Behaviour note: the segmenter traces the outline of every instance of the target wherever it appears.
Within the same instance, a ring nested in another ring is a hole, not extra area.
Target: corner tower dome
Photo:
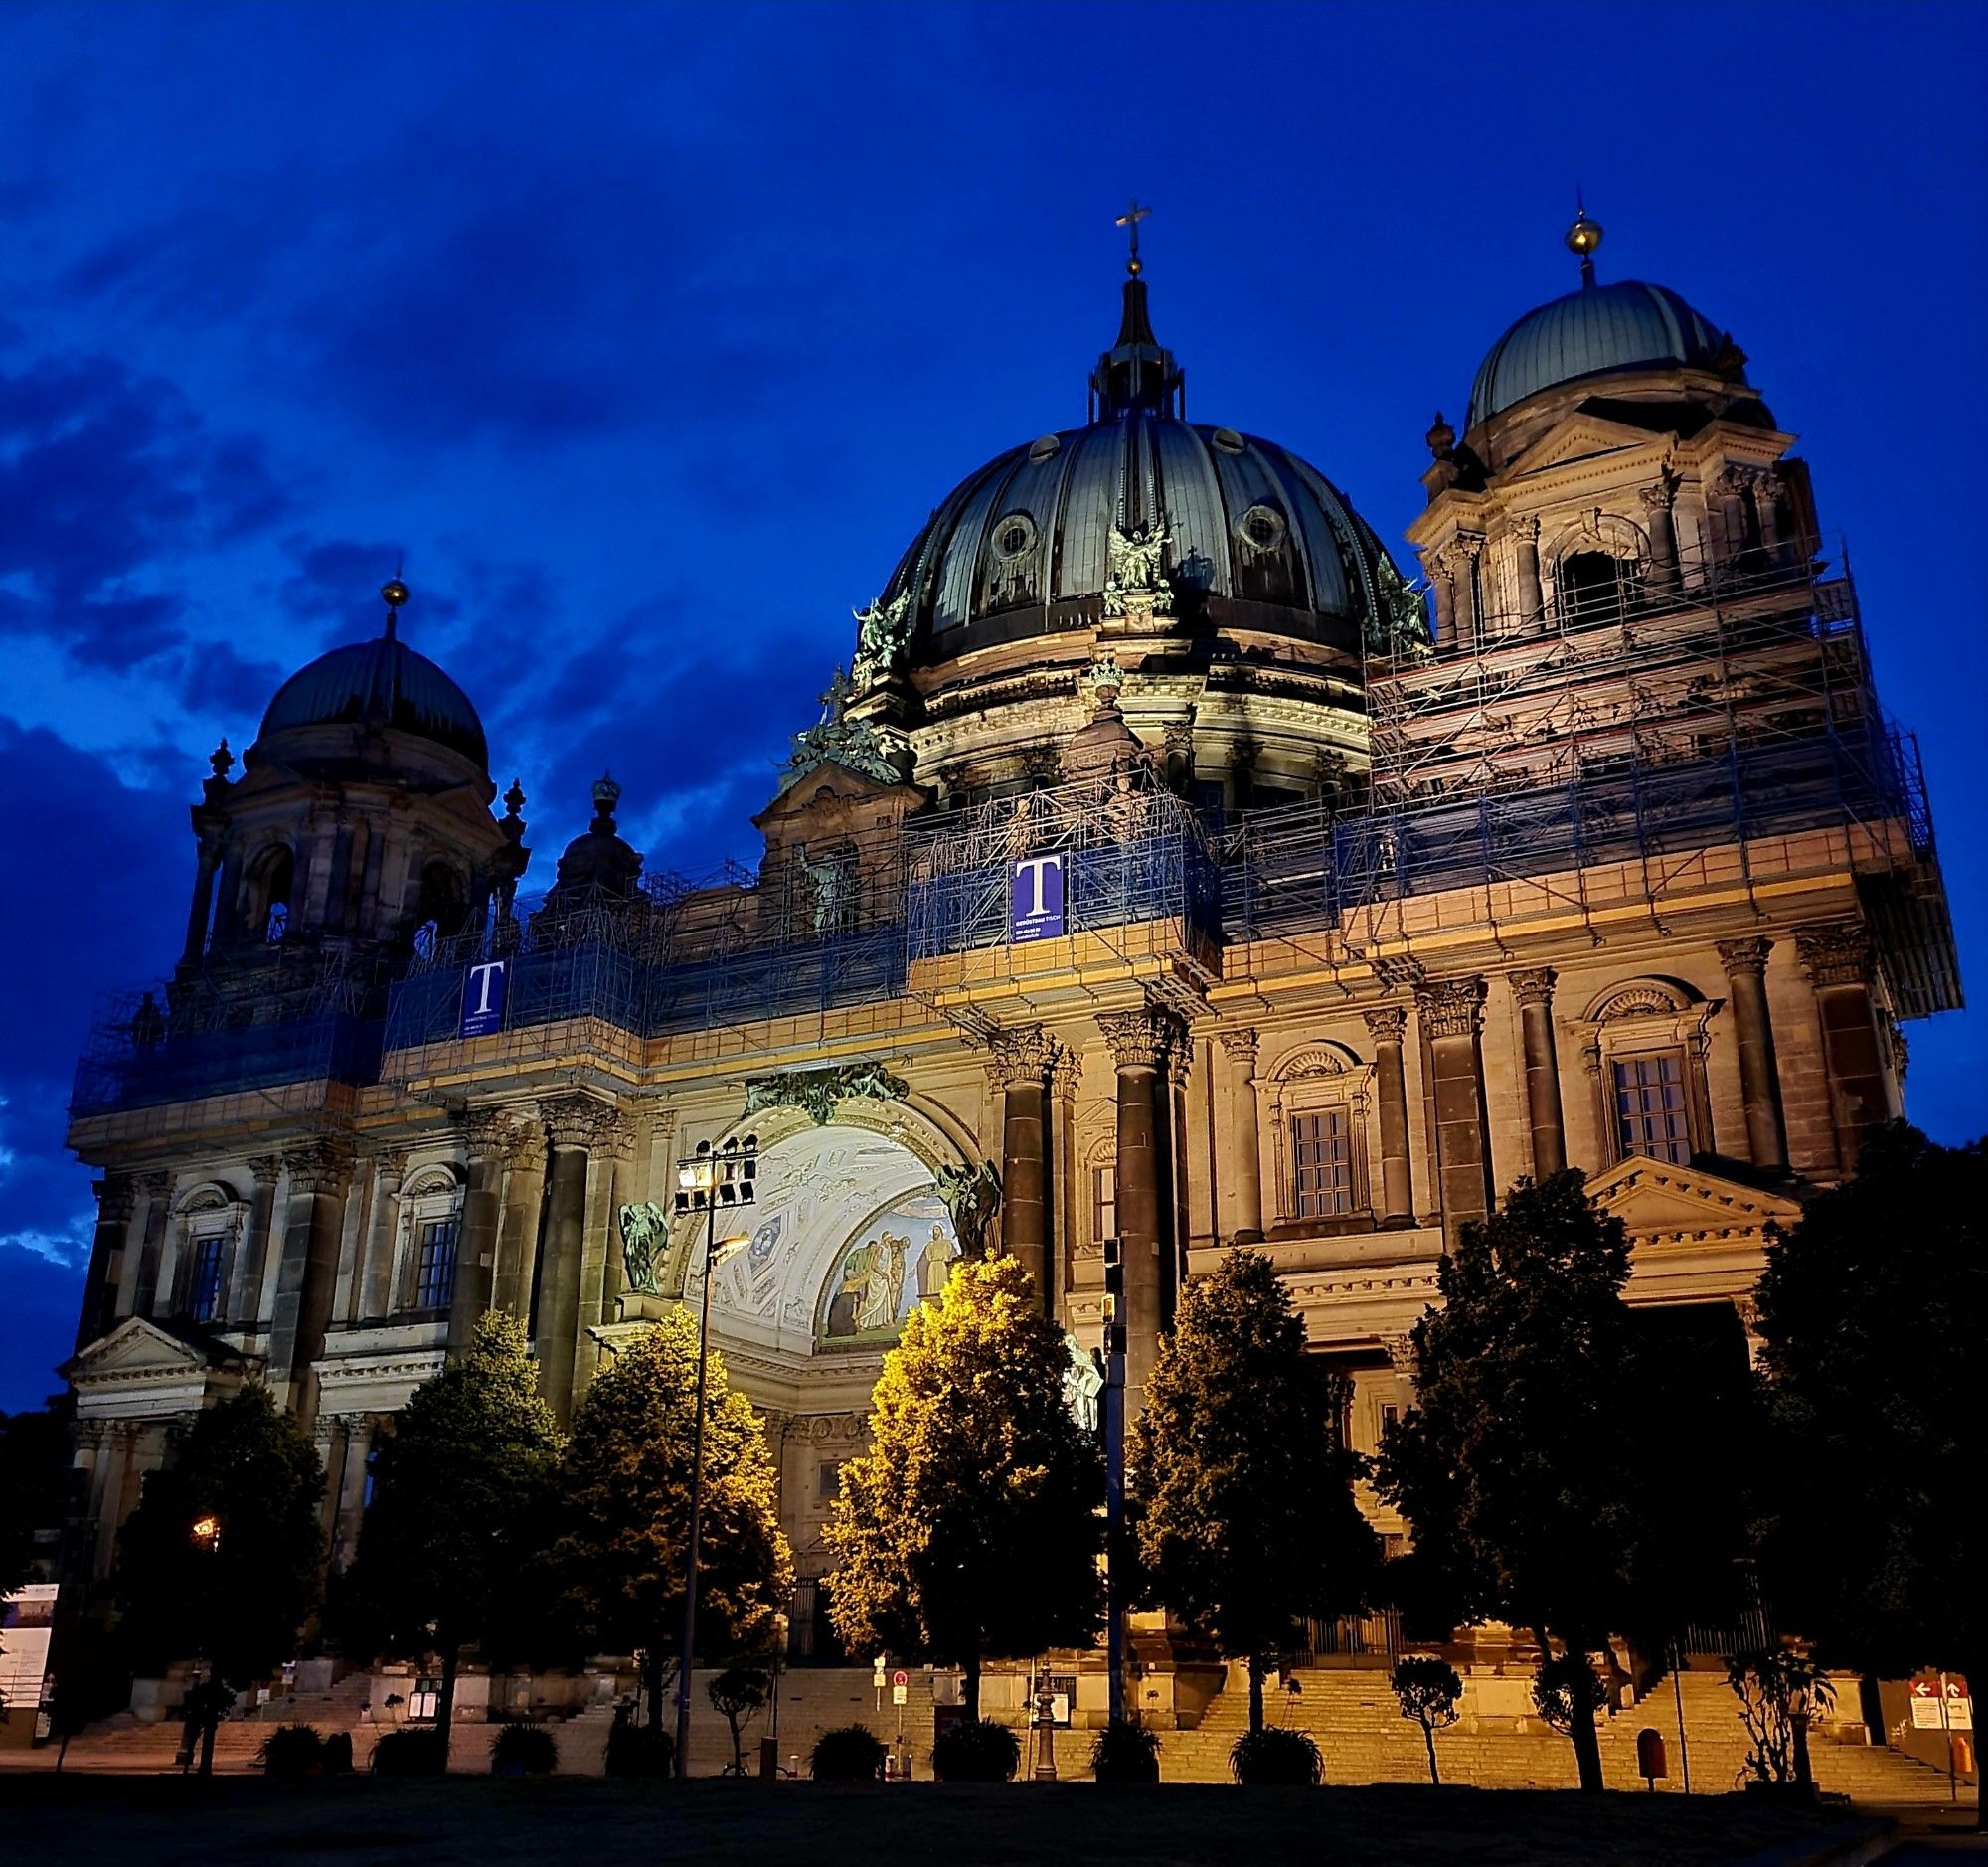
[[[486,735],[475,709],[460,687],[433,661],[407,646],[398,636],[396,591],[405,602],[405,587],[396,582],[385,587],[389,604],[386,626],[380,638],[336,647],[290,676],[272,696],[257,735],[257,745],[286,730],[331,725],[374,725],[390,727],[457,752],[487,773],[488,758]]]
[[[1687,367],[1719,370],[1731,349],[1731,340],[1678,294],[1667,287],[1631,280],[1599,285],[1591,256],[1603,232],[1582,210],[1570,230],[1566,243],[1581,257],[1581,288],[1527,312],[1489,350],[1475,376],[1468,409],[1466,431],[1540,391],[1592,376],[1644,368]],[[1730,366],[1729,380],[1744,382],[1737,366]]]

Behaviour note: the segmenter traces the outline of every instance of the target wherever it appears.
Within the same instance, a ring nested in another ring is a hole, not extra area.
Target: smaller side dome
[[[1540,391],[1594,375],[1642,367],[1676,366],[1730,370],[1730,345],[1717,328],[1675,292],[1662,286],[1631,280],[1584,287],[1532,310],[1513,324],[1491,349],[1476,372],[1465,428],[1469,429]]]
[[[559,861],[552,901],[568,902],[595,891],[617,897],[633,896],[643,867],[643,857],[618,835],[614,813],[622,788],[605,774],[591,786],[595,813],[586,831],[570,843]]]
[[[487,772],[488,755],[485,731],[468,696],[438,665],[390,634],[368,642],[343,645],[317,658],[286,680],[273,697],[262,720],[258,741],[288,729],[325,725],[380,724],[457,751]]]

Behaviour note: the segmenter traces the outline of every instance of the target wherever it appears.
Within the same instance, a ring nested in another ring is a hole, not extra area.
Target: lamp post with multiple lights
[[[706,1218],[699,1331],[699,1351],[694,1414],[693,1468],[687,1545],[684,1613],[677,1692],[676,1775],[687,1780],[704,1465],[705,1411],[711,1278],[719,1246],[715,1221],[720,1210],[736,1211],[754,1203],[758,1137],[749,1134],[742,1140],[730,1139],[715,1151],[709,1141],[700,1142],[694,1154],[679,1161],[675,1208],[680,1217],[702,1212]]]

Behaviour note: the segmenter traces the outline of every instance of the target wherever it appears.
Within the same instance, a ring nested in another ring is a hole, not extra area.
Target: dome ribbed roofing
[[[1639,367],[1674,365],[1713,368],[1726,341],[1715,327],[1674,291],[1637,280],[1582,288],[1526,313],[1496,342],[1480,366],[1471,392],[1467,429],[1542,390],[1592,375]]]
[[[321,725],[374,724],[389,726],[456,751],[487,771],[487,742],[481,721],[467,696],[441,668],[389,633],[375,640],[336,647],[292,675],[276,692],[265,713],[257,739],[288,729]]]
[[[943,500],[898,565],[883,600],[909,595],[914,645],[934,642],[942,655],[949,630],[1005,612],[1100,603],[1110,569],[1110,533],[1161,526],[1169,536],[1164,566],[1175,591],[1293,611],[1293,622],[1312,616],[1359,620],[1377,611],[1377,568],[1387,554],[1375,534],[1317,469],[1273,442],[1134,407],[1007,451],[970,476]]]

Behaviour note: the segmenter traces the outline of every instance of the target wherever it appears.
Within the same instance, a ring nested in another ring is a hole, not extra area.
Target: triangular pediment
[[[1766,1192],[1695,1167],[1686,1167],[1635,1156],[1588,1178],[1587,1192],[1600,1208],[1621,1220],[1633,1244],[1760,1236],[1771,1222],[1788,1228],[1799,1218],[1800,1208],[1793,1198]]]
[[[204,1348],[143,1318],[127,1317],[106,1334],[85,1345],[58,1371],[74,1384],[83,1385],[92,1380],[144,1374],[162,1377],[204,1373],[226,1361],[240,1360],[229,1351]]]
[[[906,808],[922,800],[922,794],[893,775],[887,779],[829,758],[788,779],[774,798],[753,820],[759,828],[797,816],[819,806],[863,803],[904,792]]]
[[[1674,446],[1676,437],[1652,435],[1650,431],[1586,413],[1578,413],[1558,424],[1506,468],[1507,477],[1516,479],[1573,464],[1645,449],[1660,454]]]

